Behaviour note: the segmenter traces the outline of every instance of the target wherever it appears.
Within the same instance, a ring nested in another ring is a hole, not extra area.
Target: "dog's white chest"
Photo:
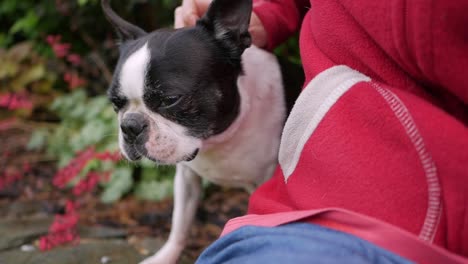
[[[260,184],[270,178],[277,163],[277,147],[279,143],[275,140],[263,141],[259,141],[249,140],[249,142],[243,142],[234,146],[228,146],[225,148],[214,149],[202,153],[189,165],[193,170],[202,177],[220,185],[236,187],[241,187],[252,190]]]
[[[283,124],[286,114],[283,87],[280,69],[276,59],[273,55],[255,47],[251,47],[245,51],[242,57],[245,75],[241,76],[238,81],[238,86],[241,97],[241,105],[239,117],[227,131],[204,142],[204,147],[195,159],[186,164],[200,176],[221,185],[244,187],[251,190],[271,177],[277,162],[277,156]]]

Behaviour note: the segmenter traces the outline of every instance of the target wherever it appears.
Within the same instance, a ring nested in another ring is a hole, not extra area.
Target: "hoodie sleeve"
[[[310,6],[309,0],[254,0],[253,10],[261,21],[267,33],[268,37],[266,48],[270,50],[280,44],[297,31],[305,13]]]
[[[422,84],[425,90],[435,98],[444,109],[464,122],[468,123],[468,112],[466,106],[468,102],[468,79],[466,75],[468,67],[468,17],[466,13],[468,9],[468,1],[464,0],[404,1],[399,0],[385,1],[363,0],[338,0],[341,6],[366,33],[369,38],[381,48],[394,63],[414,80]],[[367,55],[365,51],[369,47],[363,47],[362,52],[354,51],[361,58]],[[347,48],[355,44],[347,42]],[[319,8],[319,4],[316,5],[315,11]],[[387,80],[388,84],[394,80]]]

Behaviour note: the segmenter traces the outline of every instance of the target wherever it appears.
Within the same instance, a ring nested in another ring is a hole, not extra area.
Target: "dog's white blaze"
[[[122,67],[119,80],[121,92],[129,99],[136,99],[141,100],[143,96],[145,82],[145,78],[146,72],[150,58],[150,52],[146,42],[142,47],[133,53],[125,62]]]

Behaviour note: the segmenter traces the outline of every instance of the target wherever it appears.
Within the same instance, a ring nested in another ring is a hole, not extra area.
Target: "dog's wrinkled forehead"
[[[223,82],[223,76],[234,76],[240,72],[240,57],[244,49],[250,45],[250,36],[248,32],[248,28],[252,6],[251,0],[232,1],[228,0],[216,0],[212,2],[205,15],[197,21],[196,26],[190,29],[168,30],[158,30],[149,34],[137,26],[126,21],[117,15],[111,8],[108,0],[102,0],[101,4],[104,12],[109,21],[114,27],[121,41],[119,61],[114,73],[114,79],[109,93],[117,95],[117,90],[122,87],[123,96],[141,98],[144,94],[145,85],[150,85],[154,87],[159,87],[162,78],[165,78],[167,86],[162,86],[161,89],[184,89],[190,87],[196,87],[199,81],[200,72],[212,72],[212,77],[219,82]],[[177,83],[178,78],[186,83]],[[175,79],[177,85],[172,85]]]
[[[162,29],[149,33],[119,17],[109,6],[109,1],[102,0],[103,9],[108,19],[114,27],[121,40],[119,59],[109,91],[109,97],[115,108],[122,116],[129,112],[142,112],[155,119],[155,115],[161,116],[188,129],[190,135],[204,138],[224,131],[235,118],[239,110],[239,97],[236,81],[242,71],[241,56],[243,52],[250,44],[250,37],[248,27],[252,5],[250,0],[233,1],[229,0],[214,0],[207,12],[193,27],[174,30],[170,29]]]
[[[202,73],[208,71],[211,64],[206,62],[207,58],[211,57],[210,43],[204,42],[198,38],[193,29],[189,30],[165,31],[157,31],[148,35],[124,44],[120,48],[120,58],[114,74],[114,82],[111,86],[111,93],[116,93],[129,99],[140,99],[144,97],[145,92],[153,92],[156,90],[161,93],[187,93],[193,86],[192,82]],[[178,89],[183,91],[173,91]]]

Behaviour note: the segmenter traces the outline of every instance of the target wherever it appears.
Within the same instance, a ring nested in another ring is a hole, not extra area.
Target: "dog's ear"
[[[110,0],[101,0],[101,5],[104,13],[107,19],[113,26],[117,34],[120,39],[120,41],[124,42],[130,40],[136,39],[147,34],[144,30],[126,21],[114,12],[110,6]]]
[[[201,25],[210,31],[214,35],[215,39],[219,41],[231,50],[231,52],[240,51],[240,55],[242,54],[243,50],[251,45],[251,38],[248,31],[252,9],[252,0],[214,0],[209,7],[206,13],[197,23],[197,25]]]

